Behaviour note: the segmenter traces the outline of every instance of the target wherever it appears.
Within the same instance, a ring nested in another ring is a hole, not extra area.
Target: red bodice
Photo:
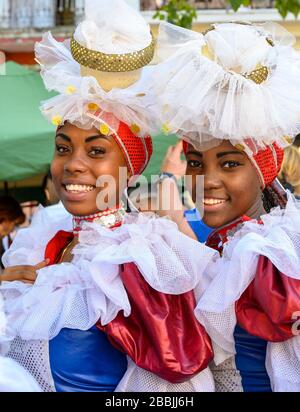
[[[179,383],[189,379],[207,367],[213,357],[213,353],[210,339],[205,330],[194,317],[195,300],[193,291],[178,295],[173,295],[161,293],[155,290],[147,283],[134,263],[128,263],[120,266],[120,274],[128,295],[131,307],[131,316],[125,317],[121,311],[114,320],[104,327],[99,321],[96,326],[107,334],[112,344],[132,358],[135,363],[140,367],[156,374],[160,377],[173,383]],[[50,264],[58,263],[64,248],[73,238],[73,234],[68,232],[60,231],[47,245],[45,257],[50,259]]]

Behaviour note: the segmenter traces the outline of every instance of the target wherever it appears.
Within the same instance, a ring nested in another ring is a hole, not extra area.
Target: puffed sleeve
[[[106,332],[111,342],[119,349],[126,353],[140,367],[147,370],[172,383],[180,383],[189,379],[207,367],[213,357],[213,353],[210,339],[205,330],[196,319],[194,315],[195,299],[192,291],[179,295],[164,294],[153,289],[144,279],[134,263],[128,263],[121,266],[121,276],[129,298],[131,307],[131,313],[129,317],[125,317],[121,311],[112,322],[105,326],[101,326],[98,322],[97,327]]]
[[[300,308],[300,280],[294,279],[285,275],[276,268],[269,259],[264,256],[260,256],[255,277],[236,304],[237,323],[251,334],[272,342],[282,342],[295,336],[295,332],[293,326],[296,320],[295,316]]]

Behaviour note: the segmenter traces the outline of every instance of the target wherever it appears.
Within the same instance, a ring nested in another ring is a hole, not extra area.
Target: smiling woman
[[[1,291],[4,295],[9,326],[8,335],[13,341],[8,356],[17,360],[33,373],[44,391],[165,391],[212,391],[215,387],[207,365],[212,358],[211,342],[203,327],[194,318],[195,299],[193,290],[206,266],[215,257],[215,252],[205,248],[197,266],[189,264],[198,244],[180,233],[173,222],[153,216],[127,215],[120,201],[120,195],[131,177],[141,174],[147,165],[152,153],[152,142],[149,132],[154,121],[149,102],[153,102],[150,91],[154,83],[161,80],[143,67],[154,57],[154,43],[148,26],[139,14],[120,0],[87,0],[86,20],[79,25],[70,44],[57,42],[48,34],[37,47],[37,56],[42,66],[42,75],[48,88],[58,91],[59,95],[43,103],[42,110],[45,116],[58,126],[55,139],[55,151],[51,169],[52,178],[57,192],[67,212],[64,216],[49,215],[46,209],[38,212],[29,228],[19,233],[14,243],[4,258],[6,268],[2,277]]]
[[[297,133],[299,126],[299,107],[291,97],[294,92],[298,99],[300,91],[299,78],[292,79],[296,72],[300,75],[298,57],[293,49],[291,35],[275,25],[253,26],[246,23],[213,24],[203,35],[203,46],[200,53],[195,45],[190,61],[191,65],[182,76],[183,88],[177,78],[177,98],[172,100],[167,114],[172,128],[185,140],[169,150],[162,166],[162,172],[169,176],[168,184],[175,188],[173,175],[192,175],[190,188],[194,202],[202,213],[201,220],[211,229],[204,243],[219,252],[219,257],[206,270],[201,283],[202,287],[195,312],[197,318],[206,328],[215,346],[215,356],[211,366],[218,391],[268,392],[273,391],[300,391],[300,339],[298,327],[300,292],[300,202],[285,192],[276,179],[282,163],[284,150],[293,140],[289,136]],[[176,215],[172,210],[170,214],[182,231],[193,237],[182,212]],[[181,160],[182,150],[186,157],[186,162]],[[168,100],[168,93],[161,98]]]
[[[234,146],[229,142],[224,141],[219,146],[203,152],[197,151],[190,145],[186,147],[187,169],[187,174],[192,176],[193,199],[196,203],[196,175],[204,175],[204,198],[202,199],[203,205],[199,205],[204,212],[203,219],[204,223],[210,227],[217,228],[235,220],[245,214],[252,218],[257,218],[264,212],[260,189],[261,185],[258,175],[249,158],[241,151],[236,150]]]
[[[55,152],[51,167],[51,172],[56,190],[60,198],[68,212],[76,216],[82,216],[91,215],[107,209],[108,205],[111,209],[119,205],[119,200],[125,187],[120,187],[120,170],[127,167],[126,159],[121,149],[113,136],[103,136],[96,128],[88,130],[78,128],[69,123],[67,123],[59,129],[56,135]],[[97,180],[102,176],[110,176],[115,183],[106,189],[108,198],[105,204],[98,204],[97,197],[102,189],[97,187]]]

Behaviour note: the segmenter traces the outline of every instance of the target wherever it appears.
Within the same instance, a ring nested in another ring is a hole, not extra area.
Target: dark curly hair
[[[18,221],[18,225],[24,223],[25,219],[26,218],[20,205],[17,200],[10,196],[3,196],[1,197],[0,198],[0,223],[1,223],[6,220],[11,221]]]

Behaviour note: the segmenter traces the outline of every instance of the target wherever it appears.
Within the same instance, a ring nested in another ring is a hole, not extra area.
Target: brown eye
[[[227,161],[225,162],[221,165],[225,168],[235,168],[241,165],[241,163],[237,161]]]
[[[62,154],[66,153],[69,149],[67,147],[60,145],[56,145],[56,152],[60,154]]]
[[[196,168],[201,167],[202,163],[197,160],[188,160],[187,165],[188,163],[188,166],[192,168]]]
[[[94,147],[96,148],[92,148],[90,152],[88,153],[93,156],[97,156],[102,155],[106,153],[106,150],[104,148],[98,147]]]

